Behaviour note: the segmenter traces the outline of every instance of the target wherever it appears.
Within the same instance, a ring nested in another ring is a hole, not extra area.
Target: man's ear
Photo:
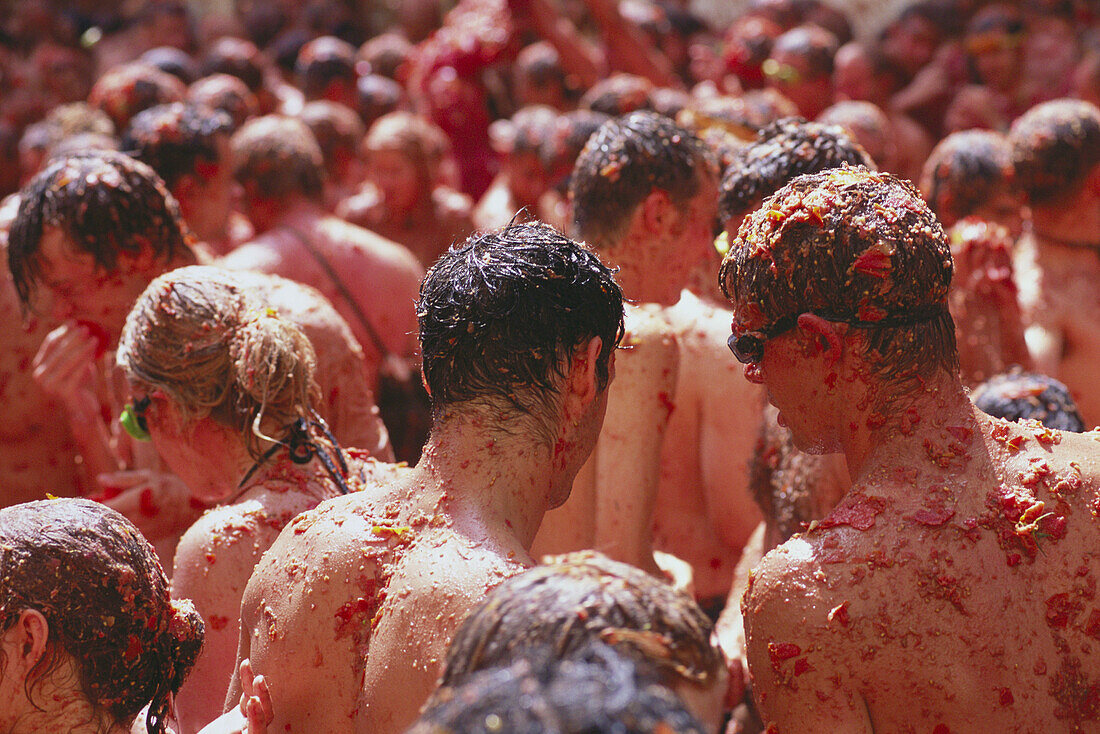
[[[603,346],[602,338],[597,336],[592,338],[574,351],[565,389],[564,402],[566,417],[570,420],[576,420],[596,398],[600,392],[597,371],[597,362]]]
[[[15,623],[3,635],[5,654],[5,669],[9,665],[15,664],[18,670],[29,671],[40,661],[45,654],[49,638],[49,623],[38,610],[28,609],[21,612]]]
[[[816,314],[804,313],[798,317],[797,326],[807,332],[820,343],[824,354],[826,364],[831,366],[839,360],[842,354],[843,344],[835,323],[826,320]]]
[[[654,188],[640,205],[642,222],[647,232],[652,233],[662,233],[668,228],[675,213],[672,202],[667,192]]]

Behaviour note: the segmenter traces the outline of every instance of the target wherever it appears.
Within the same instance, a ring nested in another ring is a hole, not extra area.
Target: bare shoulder
[[[472,227],[472,215],[474,204],[472,199],[468,195],[447,187],[440,186],[435,188],[432,193],[432,201],[438,216],[442,221],[466,224]]]
[[[207,512],[184,533],[177,547],[173,580],[173,589],[177,596],[190,598],[231,589],[239,596],[261,555],[278,536],[280,526],[260,504],[255,501],[213,508]]]
[[[625,349],[647,353],[655,356],[664,354],[675,355],[679,342],[674,326],[667,315],[667,309],[651,304],[628,305],[625,310],[625,333],[622,344]]]

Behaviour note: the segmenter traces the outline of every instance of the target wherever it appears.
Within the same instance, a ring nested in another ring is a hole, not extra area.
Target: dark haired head
[[[372,74],[379,75],[396,81],[402,67],[411,56],[415,48],[409,40],[399,33],[388,32],[380,34],[363,43],[358,49],[357,56],[356,70],[360,77]]]
[[[539,148],[539,157],[548,177],[549,186],[563,193],[567,190],[575,163],[588,140],[604,123],[610,119],[608,115],[588,110],[576,110],[558,116],[551,133],[542,143]]]
[[[1100,161],[1100,109],[1090,103],[1072,99],[1060,99],[1035,106],[1014,122],[1009,135],[1018,180],[1033,205],[1051,205],[1064,196],[1073,195],[1081,184]]]
[[[260,51],[252,42],[232,37],[223,37],[214,42],[206,52],[202,65],[202,76],[222,73],[237,77],[243,81],[254,94],[263,86],[263,63]]]
[[[139,61],[144,62],[176,77],[185,84],[191,84],[199,75],[199,68],[197,63],[187,52],[177,48],[168,46],[161,46],[145,52],[139,57]]]
[[[1016,422],[1023,420],[1037,420],[1047,428],[1073,432],[1084,432],[1085,426],[1069,390],[1063,383],[1041,374],[1017,371],[995,376],[975,388],[971,398],[976,406],[988,415]]]
[[[149,248],[157,258],[166,262],[189,253],[188,236],[176,202],[161,178],[147,165],[117,152],[93,151],[54,160],[22,190],[19,211],[11,225],[8,244],[8,261],[16,288],[24,304],[29,303],[36,282],[41,275],[40,248],[44,227],[58,227],[77,251],[91,255],[98,267],[108,272],[115,270],[119,254],[136,255]]]
[[[716,170],[715,155],[695,134],[667,118],[652,112],[636,112],[621,118],[607,121],[591,136],[577,160],[570,185],[573,234],[599,248],[613,247],[622,236],[636,208],[654,190],[666,191],[673,203],[682,205],[697,194],[706,171]]]
[[[417,309],[424,375],[436,414],[454,404],[477,400],[503,402],[524,413],[544,412],[539,409],[556,390],[574,351],[596,336],[604,342],[597,362],[597,379],[601,390],[609,381],[609,360],[623,333],[622,293],[608,268],[591,252],[543,223],[514,224],[498,231],[476,235],[444,254],[428,272],[422,283]]]
[[[527,104],[545,101],[548,97],[565,94],[567,87],[566,74],[557,50],[549,42],[541,41],[524,47],[518,54],[513,69],[513,78],[517,93],[521,91],[534,99],[521,99],[520,103]]]
[[[353,86],[356,80],[355,64],[356,50],[349,42],[332,36],[324,36],[310,41],[300,49],[295,69],[302,89],[307,99],[316,99],[327,98],[327,91],[332,83],[340,83]]]
[[[833,59],[839,46],[836,36],[822,27],[811,25],[804,25],[791,29],[777,38],[771,48],[771,58],[784,54],[802,59],[804,63],[800,72],[804,78],[811,80],[831,75],[833,71]],[[763,66],[764,74],[769,74],[769,62],[766,61]]]
[[[323,155],[317,140],[307,125],[298,119],[276,115],[268,115],[249,121],[233,135],[231,142],[235,178],[247,189],[252,185],[261,197],[276,199],[300,193],[312,199],[320,199],[325,174]]]
[[[153,549],[134,526],[120,514],[99,503],[82,499],[56,499],[16,505],[0,511],[0,630],[8,630],[25,610],[36,610],[46,618],[50,630],[46,653],[32,671],[25,690],[33,703],[35,683],[49,676],[66,654],[73,659],[79,676],[79,687],[93,706],[109,713],[116,723],[129,728],[137,714],[151,701],[146,727],[149,734],[163,733],[171,695],[179,689],[198,656],[204,636],[204,624],[190,602],[171,602],[167,580]]]
[[[896,156],[893,130],[889,119],[884,111],[876,105],[867,101],[848,100],[835,103],[820,114],[817,119],[818,123],[824,125],[836,125],[846,129],[877,165],[885,169],[891,169]]]
[[[808,122],[800,118],[786,118],[777,121],[761,130],[756,141],[734,153],[733,162],[727,167],[720,185],[719,204],[719,218],[725,223],[736,222],[758,206],[765,199],[797,176],[839,167],[845,164],[873,166],[872,162],[863,149],[843,128]]]
[[[1016,179],[1011,146],[1004,135],[990,130],[969,130],[951,134],[938,143],[924,164],[920,184],[924,197],[945,227],[950,227],[959,220],[976,213],[1002,192],[1015,192]]]
[[[180,178],[186,175],[200,175],[199,168],[226,165],[228,161],[220,161],[217,141],[221,135],[227,140],[233,129],[232,119],[226,113],[187,103],[155,106],[136,115],[123,135],[122,147],[135,158],[149,165],[164,181],[169,188],[175,187]]]
[[[637,568],[590,551],[568,555],[549,565],[540,566],[507,580],[471,611],[452,639],[441,683],[450,685],[477,670],[510,663],[546,646],[559,657],[569,657],[596,641],[603,642],[647,668],[660,673],[666,685],[684,681],[706,685],[718,680],[723,663],[721,653],[711,640],[712,623],[691,597]]]
[[[653,109],[649,96],[654,87],[650,81],[642,77],[624,73],[617,73],[594,84],[580,99],[580,108],[602,113],[615,117],[625,115],[635,111]]]
[[[542,651],[534,661],[521,660],[508,667],[493,668],[476,673],[455,686],[444,686],[433,695],[419,720],[409,730],[409,734],[498,734],[502,732],[529,734],[587,734],[607,732],[618,734],[701,734],[706,730],[671,690],[655,681],[613,650],[597,644],[575,657],[563,660],[555,657],[552,650]]]
[[[305,103],[298,116],[311,130],[321,149],[326,168],[330,175],[335,173],[350,159],[355,157],[366,131],[363,121],[355,111],[339,103],[322,100]]]
[[[88,102],[92,107],[103,110],[112,120],[118,130],[124,129],[135,114],[156,105],[182,101],[186,94],[186,87],[178,78],[146,63],[133,62],[114,67],[101,76],[88,95]]]
[[[234,131],[249,119],[258,113],[259,103],[256,97],[243,81],[237,77],[227,74],[217,73],[199,79],[188,88],[187,101],[194,104],[225,112],[232,120]]]
[[[752,331],[804,313],[815,313],[831,320],[852,324],[866,337],[869,362],[880,377],[899,383],[943,371],[956,376],[959,366],[952,321],[946,305],[953,269],[951,253],[942,227],[910,182],[860,167],[845,167],[798,177],[768,199],[743,222],[722,265],[719,282],[735,309],[735,331]]]
[[[387,77],[376,74],[371,74],[358,77],[356,84],[357,111],[368,129],[375,121],[383,116],[396,111],[404,107],[407,100],[404,88],[397,82]]]

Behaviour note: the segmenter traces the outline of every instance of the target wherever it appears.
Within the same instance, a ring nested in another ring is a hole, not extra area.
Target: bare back
[[[302,220],[295,227],[281,226],[238,248],[220,261],[220,265],[231,269],[252,270],[283,276],[316,288],[332,303],[350,326],[366,352],[370,362],[377,364],[383,358],[375,344],[375,339],[359,317],[360,311],[388,352],[405,358],[415,353],[416,319],[414,305],[423,271],[416,259],[406,248],[366,230],[330,216]],[[311,248],[319,257],[310,255]],[[352,298],[345,297],[345,290]]]
[[[274,731],[309,732],[402,732],[411,724],[435,686],[448,643],[468,610],[501,581],[531,566],[523,547],[487,537],[483,529],[461,525],[440,508],[410,500],[425,488],[410,486],[409,475],[388,487],[331,500],[299,518],[281,534],[252,577],[244,596],[240,658],[250,657],[255,671],[267,678],[275,708]],[[229,700],[239,697],[239,683],[235,682]]]
[[[976,415],[971,425],[954,427],[957,443],[925,443],[926,457],[909,457],[861,479],[827,518],[770,553],[755,571],[744,601],[749,660],[758,708],[781,731],[951,731],[1082,731],[1094,729],[1100,713],[1100,660],[1094,652],[1100,629],[1100,601],[1096,597],[1096,579],[1100,569],[1100,445],[1095,434],[1078,435],[1048,431],[1036,423],[1013,424]]]
[[[744,379],[742,366],[731,356],[725,344],[732,315],[685,291],[679,303],[666,311],[679,345],[679,370],[668,427],[661,450],[660,485],[653,517],[654,545],[690,563],[694,571],[694,588],[699,599],[725,598],[742,549],[762,517],[748,490],[748,469],[763,405],[763,390]]]

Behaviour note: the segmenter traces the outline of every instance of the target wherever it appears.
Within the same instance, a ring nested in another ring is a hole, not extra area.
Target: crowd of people
[[[92,0],[22,0],[0,7],[0,261],[0,731],[177,734],[300,732],[643,733],[1100,731],[1100,434],[1100,380],[1100,10],[1091,0],[917,0],[873,34],[856,36],[843,2],[752,0],[723,28],[682,0],[419,0],[389,4],[342,0],[103,3]]]

